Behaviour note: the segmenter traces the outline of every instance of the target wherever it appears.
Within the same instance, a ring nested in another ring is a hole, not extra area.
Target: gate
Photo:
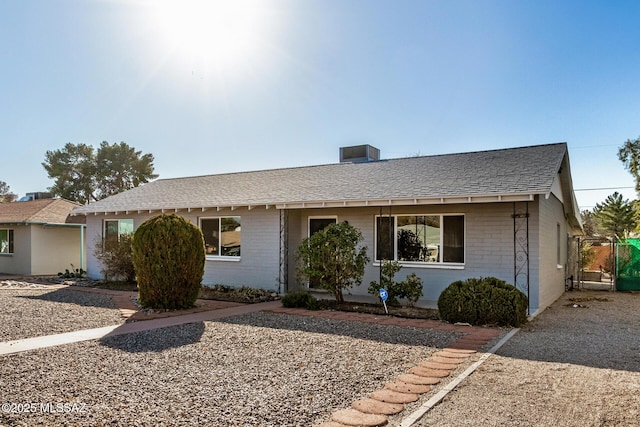
[[[604,237],[577,237],[577,251],[576,255],[577,269],[577,287],[582,289],[603,290],[614,290],[618,271],[616,268],[616,251],[617,245],[615,239]]]
[[[640,239],[636,238],[627,238],[617,242],[615,255],[616,265],[616,289],[623,291],[636,291],[640,290]]]

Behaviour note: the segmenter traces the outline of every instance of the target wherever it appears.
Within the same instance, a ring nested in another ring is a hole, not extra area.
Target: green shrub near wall
[[[474,325],[493,324],[504,326],[518,326],[526,322],[527,314],[528,300],[526,296],[514,286],[494,277],[486,278],[472,278],[462,281],[453,282],[442,292],[438,300],[438,307],[441,319],[452,323],[459,322],[469,323]]]
[[[139,292],[139,301],[143,307],[170,309],[182,309],[192,307],[196,300],[199,292],[204,271],[205,255],[205,249],[203,236],[199,228],[186,219],[176,214],[162,214],[146,221],[138,227],[133,236],[132,243],[132,252]]]

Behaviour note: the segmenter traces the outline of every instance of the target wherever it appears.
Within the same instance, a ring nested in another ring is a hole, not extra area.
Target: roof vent
[[[366,144],[367,145],[363,145],[344,147],[340,147],[340,162],[352,162],[356,163],[359,162],[363,162],[376,161],[380,159],[380,150],[370,145]]]

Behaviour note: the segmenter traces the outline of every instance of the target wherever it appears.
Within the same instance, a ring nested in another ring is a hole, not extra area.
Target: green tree
[[[321,288],[331,292],[338,303],[344,303],[343,290],[360,284],[364,273],[365,266],[370,260],[366,253],[367,247],[357,247],[363,239],[362,233],[356,228],[345,222],[337,224],[331,224],[302,241],[297,250],[298,263],[297,268],[297,273],[299,280],[313,280]]]
[[[614,192],[612,195],[608,196],[603,203],[597,203],[593,211],[593,214],[597,221],[601,230],[608,236],[617,236],[622,237],[626,232],[630,232],[636,229],[637,225],[636,216],[636,210],[635,203],[623,198],[618,192]]]
[[[17,199],[17,195],[11,192],[10,189],[9,185],[7,185],[5,181],[0,181],[0,202],[12,202],[16,200]]]
[[[123,142],[111,144],[103,140],[97,151],[91,145],[67,143],[63,149],[46,152],[43,166],[54,183],[49,189],[54,195],[81,203],[96,201],[117,193],[136,187],[158,177],[153,172],[153,154],[143,154]]]
[[[598,221],[593,212],[589,210],[583,210],[581,213],[581,217],[584,231],[587,236],[600,236],[602,233],[599,226]]]
[[[637,192],[640,193],[640,136],[634,140],[628,139],[618,151],[618,159],[624,163],[625,167],[633,176],[636,183],[635,187]]]

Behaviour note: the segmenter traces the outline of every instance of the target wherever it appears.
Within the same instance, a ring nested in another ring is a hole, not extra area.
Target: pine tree
[[[593,213],[599,224],[600,229],[608,236],[612,237],[615,236],[622,237],[627,233],[632,232],[637,228],[636,211],[636,206],[635,202],[631,202],[627,199],[623,199],[622,195],[615,191],[612,195],[608,196],[604,202],[596,204]]]

